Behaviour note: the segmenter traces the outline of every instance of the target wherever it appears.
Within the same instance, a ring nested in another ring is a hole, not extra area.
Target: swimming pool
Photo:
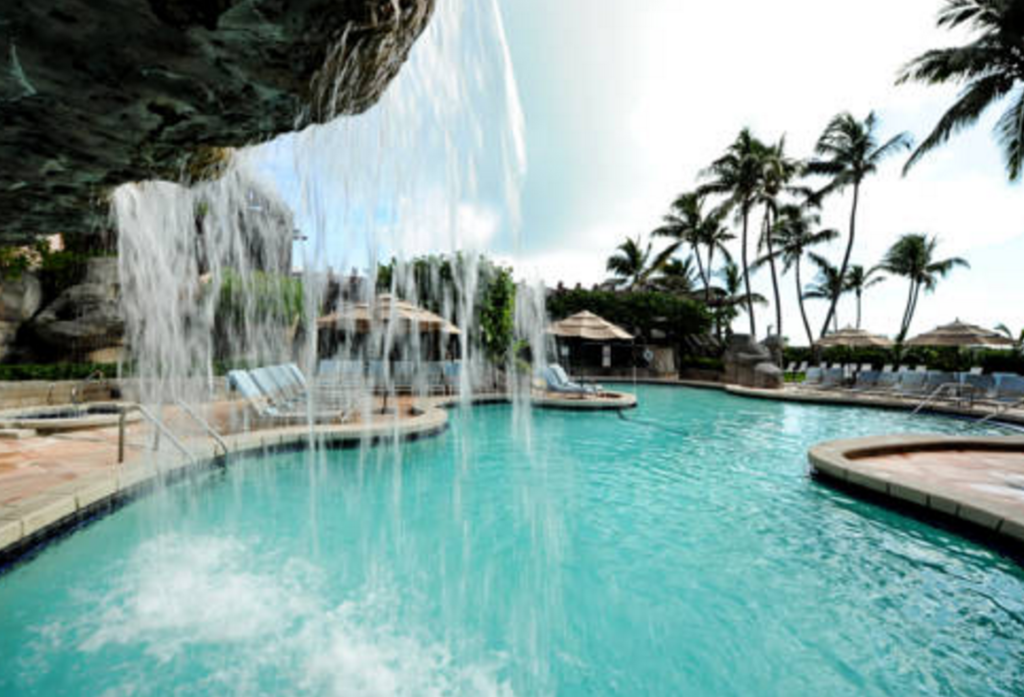
[[[1016,564],[970,541],[824,487],[807,477],[806,449],[824,439],[904,431],[961,432],[963,422],[884,411],[788,404],[678,388],[638,387],[640,408],[627,414],[520,411],[499,404],[454,411],[448,433],[395,448],[284,454],[236,462],[228,469],[141,499],[56,544],[0,578],[0,694],[308,693],[358,695],[1018,695],[1024,693],[1024,571]]]

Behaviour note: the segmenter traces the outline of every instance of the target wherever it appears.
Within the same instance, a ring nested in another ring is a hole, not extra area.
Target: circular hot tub
[[[15,429],[30,429],[42,433],[48,433],[115,426],[118,424],[122,410],[126,405],[115,402],[95,402],[97,403],[52,405],[4,410],[0,411],[0,428]],[[126,418],[128,422],[137,421],[140,417],[137,412],[129,412]]]

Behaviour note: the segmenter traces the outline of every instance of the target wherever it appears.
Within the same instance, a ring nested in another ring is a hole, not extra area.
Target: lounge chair
[[[1014,373],[995,373],[996,383],[996,388],[992,399],[1001,404],[1012,404],[1020,402],[1024,399],[1024,378]]]
[[[882,369],[882,373],[892,373],[893,371],[893,365],[891,364],[885,364]]]
[[[833,389],[843,386],[845,378],[845,369],[836,367],[823,371],[820,388],[825,389]]]
[[[798,374],[807,372],[809,365],[809,361],[802,361],[798,367],[795,372]]]
[[[896,391],[901,395],[906,396],[918,396],[925,392],[926,387],[927,373],[916,371],[901,373],[900,381],[896,387]]]
[[[861,369],[857,374],[855,383],[852,389],[856,392],[867,392],[876,388],[881,375],[878,371]]]
[[[263,392],[252,371],[234,370],[228,373],[229,386],[240,393],[248,402],[258,417],[265,420],[292,423],[302,422],[311,419],[316,422],[329,421],[344,421],[350,417],[352,411],[340,409],[312,413],[293,402],[276,402],[273,395]],[[260,373],[265,382],[269,379],[265,370]],[[271,393],[278,396],[281,392],[275,387]]]
[[[592,395],[596,395],[598,391],[597,386],[583,385],[570,381],[563,368],[557,364],[550,364],[542,372],[542,376],[544,380],[548,391],[563,394]]]
[[[798,383],[799,386],[814,387],[818,386],[821,383],[823,374],[823,369],[817,366],[806,368],[804,380],[800,383]]]
[[[784,370],[784,374],[791,375],[796,372],[797,362],[790,362]]]
[[[918,364],[914,369],[914,372],[921,373],[927,373],[928,369],[926,365],[922,364]]]

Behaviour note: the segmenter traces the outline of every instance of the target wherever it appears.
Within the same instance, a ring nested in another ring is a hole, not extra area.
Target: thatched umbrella
[[[917,336],[906,342],[906,346],[953,347],[1009,348],[1013,346],[1013,341],[995,331],[962,322],[958,319],[952,323],[937,327],[930,331]]]
[[[582,311],[549,326],[547,332],[557,337],[583,339],[593,341],[612,341],[616,340],[631,341],[634,337],[620,327],[588,311]]]
[[[835,347],[839,346],[857,348],[889,348],[893,346],[893,342],[886,337],[848,326],[841,330],[827,335],[817,342],[817,346],[824,348]]]
[[[356,332],[367,333],[375,326],[394,323],[396,330],[407,333],[414,329],[421,333],[439,333],[451,335],[460,335],[461,330],[440,316],[406,301],[394,298],[391,294],[383,294],[378,297],[374,303],[356,303],[319,318],[317,322],[318,329],[345,329],[353,326]]]

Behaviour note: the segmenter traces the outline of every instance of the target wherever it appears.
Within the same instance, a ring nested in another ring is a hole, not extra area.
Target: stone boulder
[[[774,362],[770,351],[745,334],[735,334],[730,337],[723,358],[725,378],[726,382],[743,386],[771,389],[781,388],[783,384],[782,373]]]
[[[0,285],[0,361],[4,360],[14,349],[18,332],[23,323],[35,315],[42,303],[42,289],[38,277],[25,271],[19,278],[3,281]]]
[[[0,243],[20,242],[39,232],[89,233],[104,228],[107,216],[102,202],[112,188],[127,181],[176,178],[220,148],[247,144],[344,114],[360,113],[374,104],[400,68],[434,10],[432,0],[35,0],[5,4],[0,21],[0,164]]]
[[[43,357],[57,360],[72,359],[87,359],[89,355],[101,350],[108,350],[105,355],[112,355],[109,349],[117,349],[123,345],[125,324],[120,300],[117,258],[95,258],[89,260],[87,272],[83,282],[64,291],[38,314],[29,325],[36,349]]]

